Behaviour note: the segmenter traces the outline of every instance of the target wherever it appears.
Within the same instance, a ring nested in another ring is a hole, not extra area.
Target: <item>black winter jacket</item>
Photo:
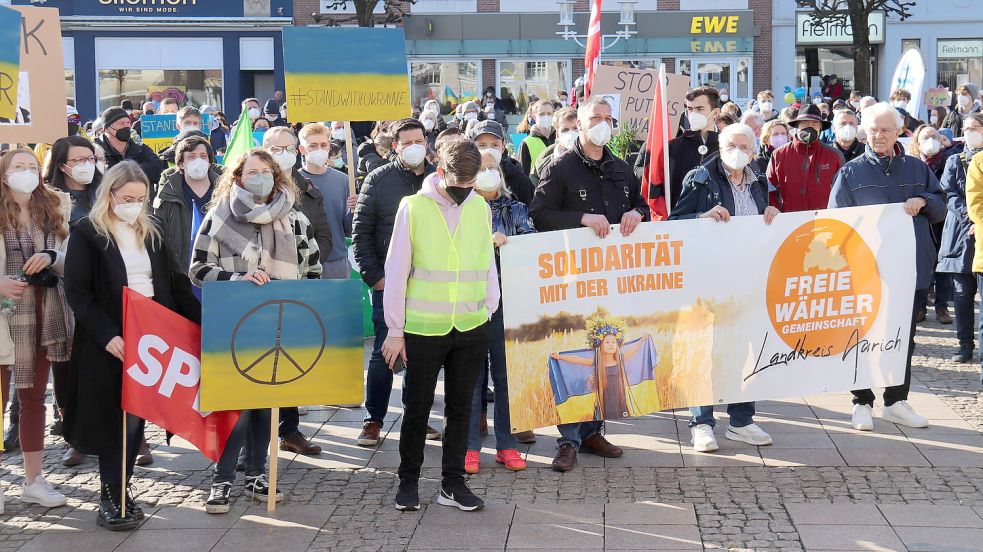
[[[685,178],[680,198],[670,215],[669,220],[694,219],[718,205],[723,206],[733,217],[736,208],[733,192],[726,170],[717,155],[689,172]],[[759,174],[757,180],[751,184],[751,194],[758,209],[758,214],[763,214],[769,203],[767,178]]]
[[[158,182],[163,171],[168,168],[166,163],[147,145],[128,142],[126,150],[122,155],[108,143],[108,139],[104,137],[95,140],[104,150],[106,157],[107,169],[126,159],[135,161],[143,170],[151,184]]]
[[[689,172],[702,164],[719,150],[717,132],[708,132],[705,144],[699,133],[687,131],[668,142],[668,149],[670,180],[669,195],[666,202],[673,210],[680,197],[684,179]],[[647,159],[647,144],[641,149],[634,166],[635,176],[641,181]],[[657,195],[646,199],[656,199],[666,192],[664,186],[652,186],[649,193]],[[701,154],[699,148],[706,145],[706,152]]]
[[[528,206],[533,198],[535,188],[529,176],[524,170],[521,164],[511,156],[504,155],[500,163],[506,183],[515,198]]]
[[[159,220],[161,233],[170,250],[175,256],[178,263],[186,272],[190,266],[191,261],[192,238],[191,233],[192,213],[185,202],[183,189],[184,183],[184,173],[178,170],[165,173],[156,188],[156,195],[152,200],[150,206],[150,212]],[[221,175],[214,165],[208,170],[208,178],[213,188]]]

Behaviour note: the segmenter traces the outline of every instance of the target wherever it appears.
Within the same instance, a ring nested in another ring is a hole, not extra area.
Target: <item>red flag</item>
[[[122,407],[124,411],[147,420],[190,442],[208,458],[218,462],[229,436],[239,417],[239,411],[201,413],[198,408],[200,369],[200,327],[168,309],[128,288],[124,288],[123,304],[124,320],[123,338],[125,345],[123,366]]]
[[[669,195],[668,144],[669,139],[668,114],[666,103],[666,77],[664,63],[660,68],[659,77],[655,87],[655,91],[648,126],[646,145],[646,163],[642,178],[642,191],[649,205],[652,221],[665,220],[668,216],[667,199]],[[662,187],[660,195],[658,187]]]
[[[592,0],[585,53],[585,66],[584,97],[588,99],[591,95],[591,91],[595,73],[599,61],[601,49],[601,8],[602,0]]]

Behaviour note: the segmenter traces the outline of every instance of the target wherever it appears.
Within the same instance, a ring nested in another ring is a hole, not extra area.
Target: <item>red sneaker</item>
[[[465,463],[465,472],[469,474],[478,474],[480,467],[480,451],[476,450],[469,450],[466,452]]]
[[[516,449],[499,450],[496,455],[496,462],[503,464],[507,470],[514,471],[520,471],[525,470],[527,466],[525,461]]]

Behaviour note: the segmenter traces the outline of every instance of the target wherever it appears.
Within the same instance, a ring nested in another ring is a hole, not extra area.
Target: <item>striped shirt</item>
[[[732,191],[734,197],[735,209],[733,216],[752,216],[760,214],[756,203],[751,193],[751,183],[756,181],[757,177],[749,167],[745,167],[739,183],[735,184],[731,178],[730,174],[727,175]]]

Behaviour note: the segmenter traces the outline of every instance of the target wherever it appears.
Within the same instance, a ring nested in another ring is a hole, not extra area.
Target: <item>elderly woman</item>
[[[926,164],[915,158],[904,155],[897,141],[904,124],[903,117],[889,104],[882,102],[866,108],[861,123],[868,138],[867,148],[864,154],[843,166],[837,176],[830,195],[829,207],[834,208],[904,202],[905,211],[913,218],[916,243],[916,265],[917,273],[914,309],[925,301],[936,263],[936,252],[931,225],[943,221],[946,214],[945,195],[934,173]],[[882,420],[912,427],[927,427],[928,420],[917,414],[907,402],[910,383],[911,358],[914,347],[915,318],[913,313],[904,384],[885,388]],[[852,425],[855,429],[868,431],[873,429],[872,411],[875,395],[870,389],[854,390]]]
[[[708,218],[718,222],[727,222],[733,216],[745,216],[764,215],[764,224],[770,224],[779,212],[777,208],[769,205],[768,184],[763,176],[758,176],[750,167],[755,151],[755,134],[749,126],[739,123],[725,128],[719,135],[720,155],[712,157],[686,175],[679,201],[671,213],[670,220]],[[730,421],[726,438],[757,446],[770,445],[773,441],[770,435],[752,422],[756,404],[748,402],[727,405]],[[713,430],[715,423],[712,405],[691,408],[692,419],[689,423],[694,449],[700,452],[711,452],[719,449]]]
[[[761,127],[760,144],[757,154],[757,158],[753,162],[757,173],[761,175],[765,173],[772,154],[775,150],[783,146],[789,142],[789,127],[777,118],[767,122]]]

